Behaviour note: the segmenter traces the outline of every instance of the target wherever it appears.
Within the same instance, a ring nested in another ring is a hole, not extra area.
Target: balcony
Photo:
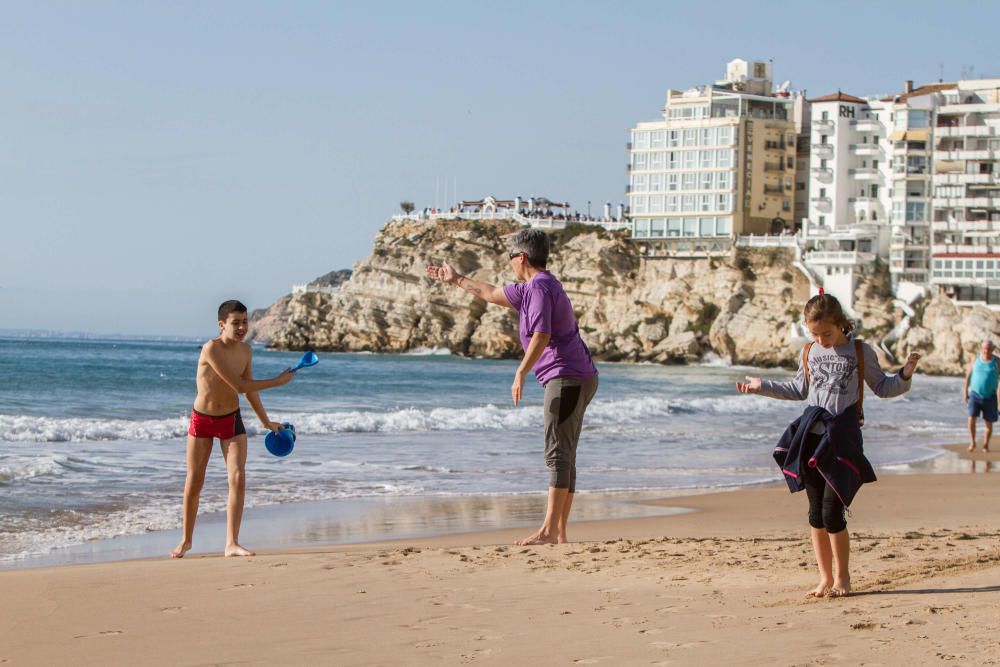
[[[948,254],[957,255],[989,255],[996,254],[999,249],[996,245],[946,244],[934,244],[932,247],[932,252],[935,256]]]
[[[830,211],[832,207],[832,199],[827,196],[819,196],[817,197],[812,197],[810,201],[818,210],[825,212]]]
[[[834,147],[832,144],[814,143],[810,145],[812,153],[821,158],[829,158],[834,156]]]
[[[957,126],[942,126],[936,127],[934,132],[936,137],[980,137],[995,136],[996,132],[996,127],[985,125],[959,125]]]
[[[857,180],[877,180],[879,177],[879,171],[875,168],[859,168],[855,169],[850,169],[848,174]]]
[[[962,174],[944,173],[938,173],[933,176],[933,183],[936,185],[966,185],[970,184],[983,185],[1000,185],[1000,171],[994,173]]]
[[[881,128],[880,124],[875,119],[860,119],[862,120],[853,121],[852,126],[856,131],[865,133],[878,132]]]
[[[972,113],[994,113],[1000,111],[1000,104],[992,103],[971,103],[967,104],[950,104],[939,107],[938,115],[946,115]]]
[[[848,251],[813,251],[804,254],[804,260],[807,264],[827,266],[870,266],[875,260],[875,254],[870,252]]]
[[[882,152],[881,147],[877,144],[860,143],[862,144],[851,144],[850,147],[851,152],[859,156],[879,156]]]
[[[786,149],[786,145],[783,141],[779,141],[767,140],[764,146],[765,150],[778,151],[784,152]]]
[[[782,173],[785,171],[785,167],[779,163],[765,162],[764,168],[765,172],[778,172]]]
[[[996,160],[1000,159],[1000,150],[978,149],[959,149],[950,151],[940,151],[936,157],[940,160],[944,160],[948,161],[955,160]]]
[[[763,190],[765,195],[780,196],[784,194],[786,190],[783,185],[770,185],[764,184]]]
[[[976,197],[942,198],[936,197],[932,199],[932,205],[936,208],[1000,208],[1000,197]]]
[[[833,120],[827,119],[814,119],[811,124],[814,129],[821,132],[831,133],[835,131],[835,124]]]
[[[996,235],[1000,236],[1000,222],[995,222],[987,220],[979,220],[975,221],[935,221],[931,224],[933,232],[948,233],[956,233],[980,235]]]
[[[833,169],[818,167],[811,169],[811,173],[816,180],[822,183],[828,183],[832,182],[834,174]]]

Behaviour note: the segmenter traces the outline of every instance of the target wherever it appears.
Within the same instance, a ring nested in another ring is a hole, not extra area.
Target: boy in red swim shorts
[[[227,506],[227,540],[224,556],[251,556],[255,554],[239,545],[238,539],[244,505],[245,489],[245,467],[247,456],[247,438],[239,407],[239,393],[244,394],[262,424],[273,432],[284,428],[281,424],[270,421],[258,395],[261,390],[287,384],[294,374],[287,369],[275,378],[254,381],[251,370],[252,350],[243,340],[248,332],[248,310],[240,301],[230,300],[220,305],[218,313],[220,335],[202,346],[196,374],[197,394],[192,411],[187,441],[187,471],[183,501],[183,539],[171,554],[171,558],[182,558],[191,547],[200,496],[214,439],[219,439],[228,474],[229,490]]]

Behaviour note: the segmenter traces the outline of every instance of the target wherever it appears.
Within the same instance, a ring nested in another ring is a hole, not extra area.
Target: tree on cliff
[[[399,205],[404,214],[409,214],[416,208],[413,202],[406,200],[401,201]]]

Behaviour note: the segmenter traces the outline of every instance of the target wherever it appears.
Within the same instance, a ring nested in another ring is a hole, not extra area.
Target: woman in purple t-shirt
[[[544,388],[545,446],[545,461],[550,473],[547,512],[541,528],[529,537],[516,542],[523,545],[567,542],[566,530],[576,484],[576,452],[584,414],[598,387],[598,373],[587,347],[581,338],[572,306],[561,284],[546,269],[550,245],[548,236],[539,229],[523,229],[512,237],[508,255],[515,277],[521,282],[500,288],[459,275],[448,263],[427,267],[427,275],[435,280],[456,285],[475,296],[494,304],[512,308],[519,312],[519,336],[526,353],[516,372],[511,392],[515,407],[521,399],[526,375],[530,369]]]

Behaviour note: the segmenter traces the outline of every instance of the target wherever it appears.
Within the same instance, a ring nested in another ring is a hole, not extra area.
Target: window
[[[650,183],[649,187],[650,191],[656,192],[660,192],[664,190],[665,174],[661,173],[655,173],[650,175]]]
[[[664,199],[663,195],[656,195],[649,198],[649,212],[654,213],[662,213],[664,210]]]
[[[701,131],[701,145],[707,146],[711,146],[715,145],[716,133],[716,128],[703,128]]]
[[[704,190],[710,190],[714,189],[715,172],[702,172],[700,175],[700,180],[699,189]]]
[[[821,226],[825,226],[826,224],[826,216],[820,214],[819,219],[819,225]]]
[[[635,140],[634,145],[635,148],[650,148],[650,133],[647,131],[639,131],[634,133]]]
[[[678,197],[675,195],[665,195],[665,212],[670,213],[677,212],[678,208]]]
[[[632,180],[632,190],[638,192],[643,192],[647,190],[648,184],[648,176],[645,174],[633,174],[631,178]]]
[[[733,166],[733,159],[734,151],[731,149],[722,149],[717,151],[717,159],[716,163],[719,168],[729,168]]]
[[[684,147],[691,147],[697,145],[697,130],[693,128],[684,130]]]
[[[698,218],[684,218],[684,222],[683,233],[684,236],[696,236],[698,228]]]
[[[718,217],[716,220],[716,236],[725,236],[730,234],[732,229],[732,217]]]
[[[829,112],[827,111],[822,111],[821,116],[821,120],[826,121],[830,120],[829,119]]]
[[[715,217],[704,217],[700,219],[700,236],[715,236]]]
[[[667,190],[672,191],[676,191],[679,187],[679,173],[668,173],[667,176]]]
[[[929,111],[925,110],[919,110],[911,109],[906,112],[907,118],[907,127],[910,129],[916,129],[927,128],[929,125]]]
[[[732,210],[732,195],[728,193],[716,194],[716,210],[722,212],[728,212]]]
[[[826,198],[827,194],[827,192],[826,188],[820,188],[819,193],[819,197],[822,198]]]
[[[708,168],[713,168],[715,165],[715,150],[699,150],[700,164],[701,168],[705,169]]]
[[[653,131],[651,135],[651,148],[661,148],[665,147],[665,131],[661,130]]]
[[[713,196],[709,194],[703,194],[699,196],[699,210],[703,212],[708,212],[712,211],[712,204]]]
[[[697,163],[698,151],[683,151],[683,165],[684,169],[693,169],[697,168]]]
[[[820,144],[825,146],[828,142],[828,135],[823,134],[825,135],[821,135],[821,139]]]
[[[646,213],[648,206],[648,197],[644,195],[632,196],[631,200],[632,202],[632,209],[633,213]]]
[[[650,157],[649,168],[655,170],[663,170],[665,167],[665,163],[666,153],[662,151],[650,152]]]
[[[669,147],[680,147],[680,130],[670,130],[668,135],[668,139]]]
[[[820,160],[820,168],[823,169],[827,169],[828,167],[828,159],[824,158]]]
[[[679,152],[671,151],[667,153],[667,161],[666,168],[670,170],[679,168]]]
[[[732,188],[732,178],[731,180],[732,173],[728,171],[724,171],[722,172],[716,172],[717,176],[717,188],[719,189],[728,190]]]
[[[693,190],[697,189],[697,174],[693,172],[686,172],[682,174],[682,183],[681,190]]]
[[[685,212],[690,212],[695,210],[695,195],[686,194],[681,196],[681,210]]]
[[[642,152],[637,152],[632,154],[633,156],[633,169],[638,170],[645,170],[647,167],[648,153]]]

